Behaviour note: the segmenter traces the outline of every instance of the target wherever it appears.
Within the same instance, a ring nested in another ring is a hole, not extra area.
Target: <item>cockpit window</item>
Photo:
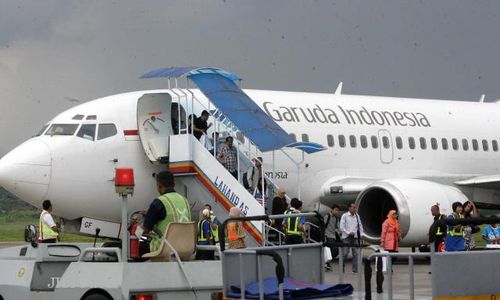
[[[98,132],[98,136],[97,140],[100,140],[113,136],[117,134],[117,130],[115,125],[113,124],[99,124]]]
[[[34,136],[39,136],[43,134],[49,125],[47,124],[45,125],[41,128],[41,130]]]
[[[49,136],[58,135],[73,135],[77,129],[79,125],[80,124],[52,124],[48,130],[46,131],[45,135],[51,135]]]
[[[82,120],[84,117],[84,115],[78,114],[72,117],[74,118],[71,119],[76,120]]]
[[[83,124],[77,134],[77,136],[91,141],[94,141],[95,136],[96,126],[95,124]]]
[[[95,115],[90,115],[86,117],[86,120],[96,120],[97,118],[97,116]]]

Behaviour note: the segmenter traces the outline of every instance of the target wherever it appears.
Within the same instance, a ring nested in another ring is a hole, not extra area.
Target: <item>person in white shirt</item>
[[[59,234],[60,230],[55,223],[51,215],[53,209],[50,200],[44,200],[42,206],[43,206],[43,210],[40,215],[39,226],[39,243],[55,243],[59,238]]]
[[[348,212],[344,213],[341,218],[339,226],[342,234],[341,238],[343,243],[350,244],[361,244],[361,238],[363,234],[363,228],[358,214],[357,213],[357,206],[353,203],[348,204]],[[352,249],[352,272],[357,273],[358,269],[358,258],[359,248],[345,247],[343,249],[344,263],[345,266],[345,260],[348,254],[350,249]]]

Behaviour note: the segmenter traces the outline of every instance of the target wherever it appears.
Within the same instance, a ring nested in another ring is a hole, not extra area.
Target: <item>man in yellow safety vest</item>
[[[440,213],[440,209],[438,204],[436,204],[431,207],[431,213],[434,218],[434,221],[429,230],[429,242],[434,244],[436,252],[441,252],[444,247],[444,241],[447,233],[447,229],[446,225],[438,225],[438,221],[442,219],[446,218],[446,216]]]
[[[296,198],[293,198],[290,203],[290,208],[284,213],[291,216],[286,218],[283,220],[283,225],[285,229],[285,244],[301,244],[303,241],[302,234],[303,230],[303,226],[305,221],[303,217],[292,217],[293,213],[294,214],[300,213],[300,209],[302,208],[302,201]]]
[[[43,209],[40,215],[39,222],[39,243],[55,243],[59,238],[59,234],[60,230],[55,223],[51,215],[53,208],[50,200],[46,200],[42,202]]]
[[[173,222],[191,222],[191,213],[189,204],[186,198],[185,198],[174,190],[174,177],[172,173],[168,171],[162,171],[156,175],[157,189],[160,195],[158,198],[154,199],[147,211],[145,216],[143,225],[144,233],[148,233],[156,226],[160,231],[162,236],[154,235],[149,245],[149,251],[141,244],[141,254],[157,250],[160,246],[162,237],[169,224]]]
[[[197,245],[214,245],[214,237],[211,224],[211,214],[208,208],[203,209],[201,218],[198,223],[197,238]],[[196,255],[196,259],[205,260],[214,260],[214,251],[210,250],[197,250]]]

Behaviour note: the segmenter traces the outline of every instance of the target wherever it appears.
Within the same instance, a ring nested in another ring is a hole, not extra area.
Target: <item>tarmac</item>
[[[0,242],[0,249],[5,248],[17,246],[24,244],[26,243],[23,242]]]
[[[414,282],[415,300],[426,300],[432,298],[431,277],[429,273],[431,269],[430,263],[425,260],[416,260],[414,267]],[[405,260],[399,259],[398,263],[394,264],[392,276],[393,284],[393,299],[410,299],[408,264]],[[353,296],[336,298],[334,299],[365,299],[364,282],[364,276],[362,279],[362,285],[361,290],[358,284],[358,273],[351,273],[352,268],[351,261],[347,260],[345,268],[346,271],[343,276],[343,283],[349,283],[353,285],[354,289]],[[384,273],[384,280],[383,289],[384,293],[380,294],[376,294],[375,269],[373,263],[372,268],[371,289],[372,287],[371,299],[389,299],[388,290],[388,278],[386,273]],[[333,270],[325,273],[325,284],[335,284],[339,283],[339,269],[337,261],[333,265]],[[12,242],[0,242],[0,249],[10,247],[21,245],[26,243]],[[358,268],[362,272],[364,268]]]
[[[414,295],[416,300],[432,299],[431,276],[429,273],[431,269],[430,263],[424,262],[418,262],[414,267]],[[393,265],[393,271],[392,275],[393,299],[410,299],[409,278],[408,267],[407,262],[400,262],[402,263]],[[347,261],[343,279],[343,283],[349,283],[353,285],[354,289],[353,295],[348,297],[336,298],[334,299],[365,299],[364,282],[364,276],[362,279],[361,293],[358,284],[358,273],[351,273],[351,262]],[[376,294],[375,268],[372,263],[371,291],[371,299],[389,299],[388,290],[388,278],[386,273],[384,273],[383,294]],[[332,271],[325,272],[325,284],[334,284],[339,283],[339,271],[338,264],[334,263]]]

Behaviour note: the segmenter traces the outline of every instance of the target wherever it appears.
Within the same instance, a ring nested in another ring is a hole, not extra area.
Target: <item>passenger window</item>
[[[309,142],[309,138],[307,134],[302,134],[301,138],[302,136],[302,142]]]
[[[474,151],[478,151],[479,148],[477,139],[473,139],[472,142],[472,147]]]
[[[487,140],[483,139],[482,142],[483,149],[484,151],[488,151],[489,150],[488,148],[488,144]]]
[[[327,142],[329,147],[333,147],[334,145],[334,140],[333,136],[329,134],[328,136],[327,134]]]
[[[498,145],[498,141],[496,140],[492,140],[492,147],[493,151],[497,152],[499,148]]]
[[[343,148],[346,146],[346,142],[345,137],[344,135],[340,135],[338,136],[339,142],[339,146]]]
[[[402,139],[401,137],[397,136],[395,140],[396,141],[396,145],[397,149],[401,149],[403,148],[403,144]]]
[[[420,148],[423,150],[425,150],[427,146],[426,143],[426,139],[423,137],[422,137],[419,139],[420,143]]]
[[[469,147],[467,139],[462,139],[462,146],[464,151],[468,151]]]
[[[356,148],[357,146],[356,137],[354,135],[350,135],[349,137],[350,145],[352,148]]]
[[[368,147],[368,143],[367,138],[365,135],[361,135],[360,139],[360,143],[362,148],[366,148]]]
[[[431,138],[431,147],[433,150],[437,150],[438,146],[436,138]]]
[[[453,138],[452,141],[452,146],[453,150],[458,150],[459,148],[458,144],[458,140],[455,138]]]
[[[98,131],[98,135],[97,140],[101,140],[115,135],[117,134],[117,130],[115,125],[113,124],[99,124]]]
[[[413,137],[409,137],[408,140],[409,148],[411,149],[415,149],[416,144],[415,143],[415,139]]]
[[[378,147],[378,138],[375,136],[371,136],[371,140],[372,148],[377,149]]]
[[[47,124],[45,125],[41,128],[41,130],[34,136],[39,136],[43,134],[49,125]]]
[[[51,135],[49,136],[58,135],[73,135],[76,131],[79,125],[80,124],[52,124],[48,130],[46,131],[45,135]]]
[[[388,149],[390,146],[389,142],[389,138],[387,136],[383,136],[382,139],[382,143],[384,148]]]
[[[442,139],[441,141],[443,150],[448,150],[448,140],[446,138],[442,138]]]
[[[77,134],[78,137],[93,141],[94,141],[95,136],[96,126],[95,124],[83,124]]]
[[[294,133],[290,133],[289,135],[292,139],[296,141],[296,135]]]

